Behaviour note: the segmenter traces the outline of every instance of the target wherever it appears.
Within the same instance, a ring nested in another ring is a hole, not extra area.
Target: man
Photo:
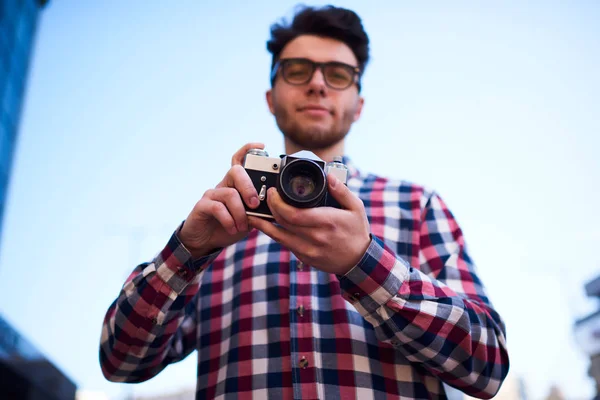
[[[479,398],[490,398],[497,392],[508,370],[504,323],[490,303],[467,250],[461,230],[439,195],[421,186],[360,173],[345,156],[351,175],[346,185],[329,175],[328,190],[343,208],[325,207],[298,209],[286,204],[274,188],[265,196],[276,223],[247,215],[244,203],[252,209],[260,203],[255,188],[241,164],[248,149],[265,147],[259,143],[248,143],[233,156],[231,168],[217,187],[206,192],[155,259],[136,267],[104,319],[99,357],[105,377],[115,382],[140,382],[152,378],[168,365],[198,350],[197,398],[350,399],[359,398],[445,399],[444,383]],[[265,98],[284,136],[286,154],[308,149],[327,162],[344,153],[344,138],[361,113],[364,101],[360,94],[360,79],[368,60],[368,38],[356,13],[336,7],[299,10],[291,25],[275,24],[267,48],[273,54],[272,85]]]

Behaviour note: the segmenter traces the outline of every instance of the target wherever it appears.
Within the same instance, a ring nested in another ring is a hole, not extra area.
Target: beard
[[[354,110],[343,110],[341,120],[333,120],[328,125],[314,121],[297,118],[282,106],[275,103],[274,108],[275,119],[278,127],[285,137],[299,147],[304,149],[313,151],[325,149],[333,146],[343,140],[348,133],[353,122]]]

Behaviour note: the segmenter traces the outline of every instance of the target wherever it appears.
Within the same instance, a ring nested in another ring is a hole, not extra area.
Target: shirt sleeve
[[[343,296],[354,305],[358,312],[373,325],[379,339],[392,345],[410,361],[420,365],[446,383],[459,389],[472,396],[483,398],[491,398],[497,393],[510,368],[506,344],[504,322],[494,309],[477,274],[476,269],[468,253],[462,232],[452,214],[438,195],[434,193],[429,197],[421,215],[419,238],[419,257],[420,269],[415,268],[395,254],[382,240],[373,236],[369,248],[358,264],[339,280]]]
[[[103,323],[99,354],[101,369],[107,380],[118,382],[142,382],[155,376],[169,364],[183,359],[195,349],[197,322],[193,299],[198,291],[201,277],[204,271],[220,253],[222,249],[217,249],[210,255],[194,260],[177,236],[178,229],[172,235],[167,245],[151,262],[138,265],[127,279],[118,297],[108,309]]]

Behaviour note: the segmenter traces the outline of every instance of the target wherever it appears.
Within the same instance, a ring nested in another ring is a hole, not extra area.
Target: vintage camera
[[[246,214],[266,218],[274,218],[266,202],[267,190],[271,187],[275,187],[284,201],[297,208],[308,208],[326,206],[341,208],[338,202],[328,193],[327,176],[331,174],[335,175],[342,183],[347,184],[348,175],[348,168],[343,163],[341,157],[335,157],[332,162],[327,163],[311,152],[305,150],[289,155],[282,155],[278,158],[270,157],[266,151],[261,149],[251,149],[246,153],[243,164],[255,187],[259,196],[260,204],[256,209],[251,209],[245,203]]]

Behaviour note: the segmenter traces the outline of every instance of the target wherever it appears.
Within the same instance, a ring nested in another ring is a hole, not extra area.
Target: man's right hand
[[[232,166],[223,179],[214,189],[207,190],[196,204],[184,223],[178,235],[182,243],[191,253],[193,258],[197,258],[210,254],[213,250],[231,245],[244,238],[251,231],[243,202],[252,208],[256,208],[259,204],[258,194],[248,174],[242,166],[244,157],[249,149],[255,148],[264,149],[264,143],[248,143],[234,154],[231,162]]]

